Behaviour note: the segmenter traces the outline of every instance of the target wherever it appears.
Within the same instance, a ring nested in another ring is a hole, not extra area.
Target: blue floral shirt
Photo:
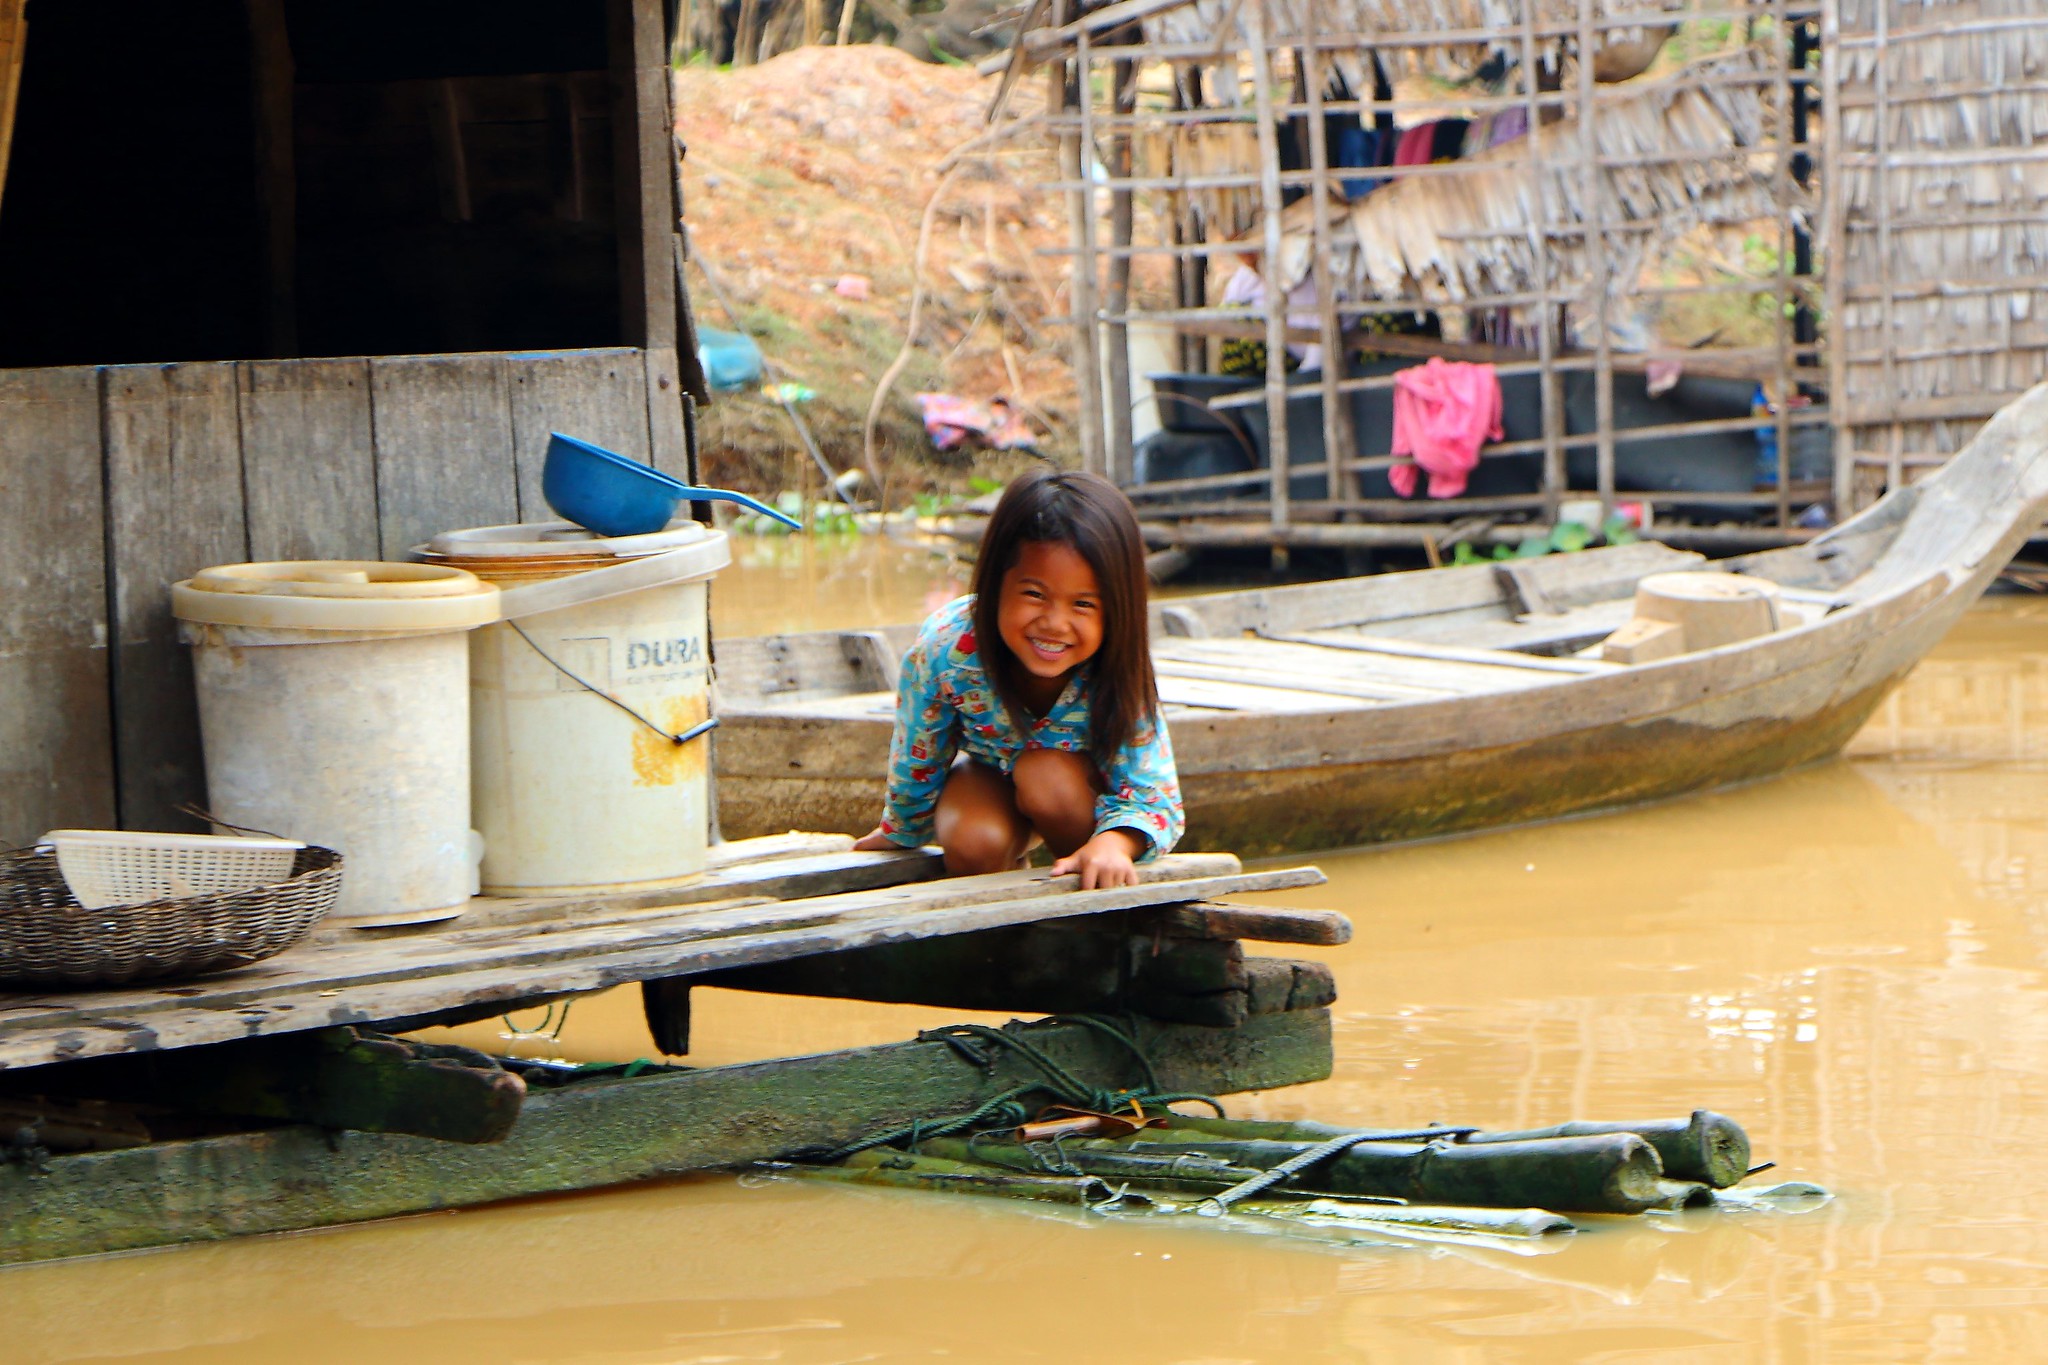
[[[1008,775],[1024,751],[1035,748],[1089,754],[1091,670],[1085,665],[1073,676],[1049,712],[1024,731],[998,697],[980,659],[972,621],[973,596],[952,601],[929,618],[903,661],[882,832],[894,842],[912,848],[932,841],[936,805],[954,759],[960,750]],[[1106,760],[1096,759],[1105,786],[1095,805],[1095,833],[1122,828],[1142,834],[1149,844],[1140,862],[1170,850],[1184,831],[1184,818],[1173,755],[1164,721],[1153,714],[1140,719],[1129,742]]]

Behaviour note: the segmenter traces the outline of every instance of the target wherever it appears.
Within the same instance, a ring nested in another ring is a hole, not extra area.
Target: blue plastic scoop
[[[603,537],[620,537],[651,534],[669,525],[680,501],[730,501],[801,531],[799,521],[744,494],[728,490],[692,486],[640,462],[588,442],[558,433],[551,433],[543,471],[543,494],[550,507],[559,515]]]

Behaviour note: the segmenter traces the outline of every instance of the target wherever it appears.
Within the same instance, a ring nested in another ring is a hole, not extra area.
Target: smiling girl
[[[879,827],[854,845],[867,851],[939,843],[950,874],[986,873],[1011,868],[1039,840],[1051,850],[1054,874],[1078,873],[1083,889],[1136,884],[1135,865],[1171,849],[1184,825],[1172,752],[1159,707],[1147,637],[1146,586],[1141,536],[1130,504],[1112,484],[1094,474],[1037,470],[1007,487],[985,531],[971,594],[938,611],[926,623],[903,663],[885,810]]]

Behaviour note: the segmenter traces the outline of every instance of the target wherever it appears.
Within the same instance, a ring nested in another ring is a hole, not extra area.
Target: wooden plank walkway
[[[442,1014],[888,943],[1256,891],[1313,885],[1324,880],[1312,867],[1246,873],[1234,857],[1220,854],[1171,855],[1140,867],[1141,886],[1082,892],[1040,870],[940,880],[934,855],[844,852],[779,858],[719,868],[686,887],[612,895],[526,900],[478,898],[461,919],[398,933],[329,928],[287,954],[239,971],[184,984],[84,992],[0,995],[0,1070],[115,1054],[192,1046],[341,1025],[420,1021]]]

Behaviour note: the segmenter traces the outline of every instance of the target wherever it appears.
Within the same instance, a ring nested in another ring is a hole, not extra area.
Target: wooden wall
[[[0,845],[22,844],[55,827],[198,828],[174,807],[205,796],[190,667],[168,609],[168,584],[210,564],[301,558],[399,559],[438,530],[552,518],[539,489],[548,432],[574,433],[685,478],[688,474],[676,357],[672,348],[601,350],[0,370]]]

